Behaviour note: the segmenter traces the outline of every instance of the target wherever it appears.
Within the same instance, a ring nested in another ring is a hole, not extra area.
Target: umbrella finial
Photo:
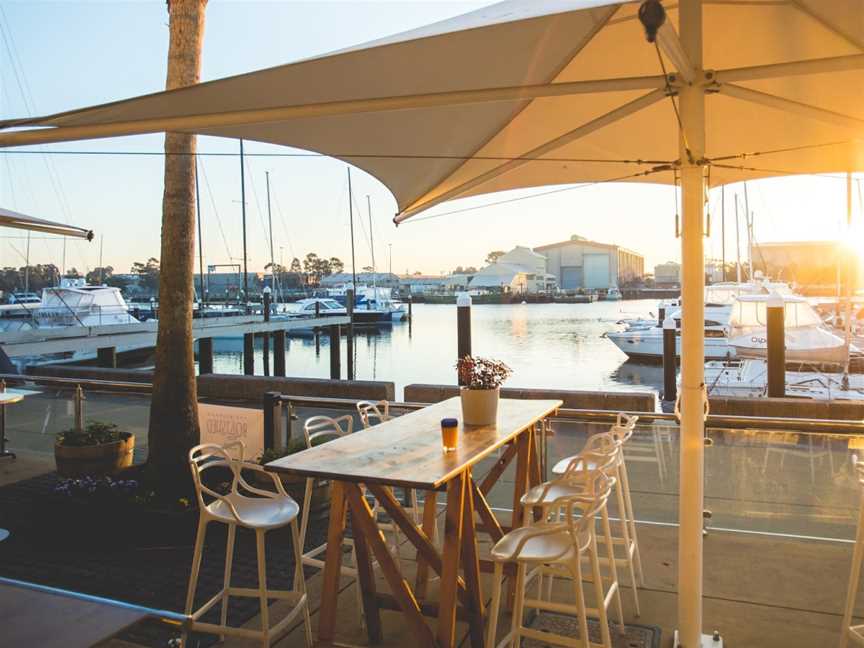
[[[646,38],[649,43],[654,43],[659,29],[664,23],[666,19],[666,12],[660,0],[644,0],[638,11],[638,17],[645,30]]]

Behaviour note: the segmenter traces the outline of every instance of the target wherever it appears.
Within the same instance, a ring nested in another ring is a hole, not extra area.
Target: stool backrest
[[[335,438],[345,436],[352,433],[354,421],[352,416],[346,415],[336,418],[321,415],[308,418],[304,423],[304,438],[307,448],[311,448],[315,443],[316,439],[321,439],[322,441],[328,437]]]
[[[569,496],[560,498],[552,503],[552,507],[564,509],[564,521],[542,522],[522,528],[520,539],[507,560],[517,559],[528,541],[539,536],[557,534],[566,531],[571,537],[573,545],[579,546],[580,537],[587,533],[594,534],[594,517],[606,505],[614,480],[601,470],[587,470],[586,475],[586,485],[590,495]],[[562,548],[565,552],[569,550]]]
[[[626,443],[632,436],[639,418],[637,415],[628,415],[620,412],[617,416],[616,422],[610,430],[622,443]]]
[[[241,440],[222,446],[215,444],[200,444],[191,449],[188,456],[199,507],[203,508],[206,504],[204,500],[204,494],[217,498],[223,497],[203,484],[202,475],[208,470],[216,468],[228,468],[232,474],[231,492],[237,492],[239,482],[241,478],[242,460],[245,447]],[[239,449],[238,457],[232,457],[230,449]]]
[[[389,412],[389,403],[386,399],[374,403],[369,401],[359,401],[356,405],[357,410],[364,428],[368,428],[374,425],[391,419]]]
[[[575,471],[583,471],[589,468],[605,471],[612,469],[618,460],[622,444],[618,439],[615,434],[611,432],[597,433],[588,438],[585,445],[581,451],[571,459],[560,479],[569,480],[576,478]]]

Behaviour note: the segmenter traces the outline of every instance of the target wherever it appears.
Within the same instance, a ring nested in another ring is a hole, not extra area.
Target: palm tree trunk
[[[192,321],[195,230],[195,164],[196,138],[193,134],[165,133],[165,163],[159,292],[159,314],[155,370],[150,414],[148,463],[161,489],[171,491],[185,484],[188,478],[187,453],[198,441],[197,393],[193,354]],[[168,0],[170,42],[169,46],[166,88],[170,90],[199,83],[206,0]]]

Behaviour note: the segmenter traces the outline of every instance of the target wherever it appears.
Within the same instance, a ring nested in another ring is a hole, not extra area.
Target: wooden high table
[[[369,644],[382,642],[380,608],[401,610],[420,646],[450,648],[456,645],[456,617],[468,621],[472,648],[483,647],[484,611],[479,572],[492,570],[491,562],[479,559],[476,532],[482,529],[496,542],[505,533],[485,498],[514,458],[516,462],[512,526],[518,526],[522,519],[520,499],[526,490],[542,481],[535,430],[563,404],[560,400],[500,400],[497,425],[468,427],[461,425],[458,449],[448,453],[442,451],[440,420],[447,417],[461,418],[460,398],[453,398],[267,464],[269,470],[332,480],[331,505],[318,632],[318,646],[333,646],[343,541],[349,508]],[[416,585],[412,589],[386,545],[360,486],[370,491],[417,550],[418,570]],[[392,486],[426,491],[422,526],[417,526],[392,493]],[[445,528],[441,553],[433,544],[438,491],[446,491]],[[498,460],[479,485],[473,479],[472,468],[481,460],[505,446]],[[424,601],[429,566],[441,577],[438,603]],[[373,554],[392,593],[377,592],[372,567]],[[427,624],[424,616],[438,617],[436,631]],[[475,511],[483,523],[475,529]]]

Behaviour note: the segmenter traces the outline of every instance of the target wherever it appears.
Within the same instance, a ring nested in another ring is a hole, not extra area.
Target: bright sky
[[[481,265],[488,251],[522,245],[534,246],[565,240],[573,234],[634,249],[644,255],[648,272],[657,263],[681,258],[674,234],[674,197],[672,188],[647,185],[595,186],[393,227],[394,199],[380,182],[356,169],[352,171],[355,203],[363,217],[357,221],[357,269],[371,264],[366,196],[370,196],[377,267],[386,271],[392,244],[392,270],[440,274],[459,265]],[[168,33],[164,1],[118,2],[0,0],[0,118],[52,113],[164,89]],[[104,237],[104,264],[125,272],[134,261],[159,255],[163,163],[161,157],[105,155],[35,155],[0,149],[0,205],[19,211],[92,228],[98,234],[94,243],[68,242],[65,265],[83,270],[100,265],[100,243]],[[209,0],[203,57],[203,81],[284,63],[378,38],[471,10],[489,2],[412,1],[268,2]],[[266,158],[250,155],[246,162],[250,270],[261,270],[267,261],[265,172],[270,171],[275,257],[277,262],[312,251],[350,261],[346,164],[326,158]],[[811,177],[748,183],[750,207],[755,214],[755,239],[765,241],[837,238],[845,215],[845,183],[835,178]],[[239,160],[235,157],[206,157],[201,182],[205,264],[237,263],[241,255]],[[46,149],[73,151],[162,151],[162,135],[51,145]],[[30,243],[30,263],[63,262],[63,244],[59,239],[34,235]],[[19,233],[6,229],[0,242],[0,266],[23,265],[27,242]],[[719,189],[712,192],[713,234],[705,249],[709,256],[720,257]],[[743,186],[727,188],[727,258],[734,257],[733,193],[739,191],[743,206]],[[238,152],[237,141],[200,137],[199,152]],[[429,213],[440,213],[508,198],[503,195],[474,198],[439,206]],[[246,153],[291,151],[249,142]],[[746,233],[741,229],[741,250],[746,250]]]

